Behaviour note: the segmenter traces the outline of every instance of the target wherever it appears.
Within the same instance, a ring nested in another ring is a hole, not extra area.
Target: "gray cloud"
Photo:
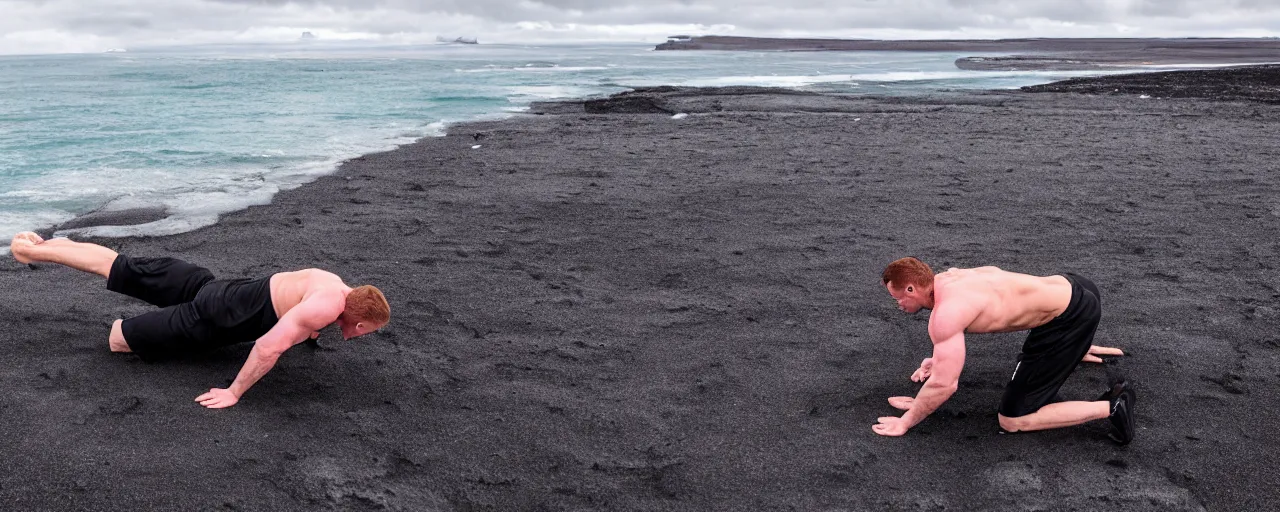
[[[144,15],[125,15],[110,14],[106,15],[79,16],[68,18],[65,27],[77,31],[86,31],[91,33],[116,34],[148,29],[152,27],[151,17]]]
[[[1268,0],[788,0],[422,0],[0,0],[0,53],[38,53],[54,51],[100,51],[102,46],[295,40],[304,29],[328,39],[377,39],[408,42],[430,40],[436,35],[472,35],[491,42],[555,39],[606,39],[659,41],[671,33],[872,38],[1160,36],[1280,36],[1280,5]]]

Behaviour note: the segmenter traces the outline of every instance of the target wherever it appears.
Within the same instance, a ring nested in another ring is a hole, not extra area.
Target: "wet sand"
[[[383,288],[392,301],[393,322],[381,333],[346,343],[327,330],[316,347],[297,346],[231,410],[209,411],[192,402],[204,390],[229,383],[250,349],[246,344],[188,361],[152,365],[106,351],[107,322],[149,307],[106,291],[101,279],[56,267],[0,262],[0,317],[9,325],[0,336],[0,501],[6,509],[359,510],[1268,510],[1280,496],[1273,483],[1278,421],[1280,180],[1274,134],[1280,112],[1268,104],[1010,91],[907,99],[848,98],[752,89],[692,90],[667,88],[600,101],[545,105],[534,115],[453,127],[449,135],[354,159],[329,176],[190,234],[100,241],[132,256],[173,255],[204,265],[227,278],[316,266]],[[1069,399],[1095,398],[1112,372],[1132,379],[1139,393],[1137,440],[1125,448],[1105,440],[1105,423],[1032,434],[998,435],[995,409],[1023,338],[1018,334],[971,336],[959,393],[905,438],[881,438],[870,431],[878,416],[894,413],[884,399],[918,390],[907,378],[929,351],[925,316],[902,315],[877,281],[884,264],[913,254],[938,267],[992,265],[1038,275],[1074,271],[1098,283],[1105,310],[1096,341],[1133,354],[1105,366],[1081,366],[1062,391]]]

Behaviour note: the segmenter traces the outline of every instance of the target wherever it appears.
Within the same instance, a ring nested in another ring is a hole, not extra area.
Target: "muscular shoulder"
[[[946,340],[954,336],[963,334],[968,327],[978,316],[981,311],[981,306],[961,299],[937,304],[930,316],[928,329],[931,339],[936,343]]]
[[[322,289],[310,293],[294,308],[289,312],[294,314],[300,323],[312,329],[321,328],[335,321],[343,312],[345,308],[345,295],[338,289]]]
[[[964,331],[979,315],[987,306],[991,298],[990,288],[984,277],[970,269],[958,270],[950,279],[936,281],[934,289],[935,301],[934,309],[930,316],[929,334],[936,340]]]

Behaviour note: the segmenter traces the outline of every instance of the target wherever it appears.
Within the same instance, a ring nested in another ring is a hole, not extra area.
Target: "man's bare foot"
[[[109,347],[112,352],[126,353],[133,352],[122,335],[122,320],[118,319],[112,322],[109,337]]]
[[[28,264],[33,261],[27,254],[28,249],[45,241],[40,236],[33,232],[20,232],[15,235],[11,243],[10,249],[12,254],[17,261],[24,264]]]

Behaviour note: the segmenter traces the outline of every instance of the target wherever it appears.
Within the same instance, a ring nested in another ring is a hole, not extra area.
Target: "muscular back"
[[[1062,313],[1069,306],[1072,290],[1070,282],[1061,276],[1035,276],[1005,271],[995,267],[982,267],[970,269],[953,269],[937,274],[934,279],[934,313],[930,322],[945,310],[967,309],[969,314],[944,316],[950,318],[972,318],[963,330],[968,333],[989,333],[1017,331],[1031,329],[1047,323]]]
[[[323,270],[313,268],[290,272],[282,272],[273,275],[270,282],[272,301],[278,318],[284,318],[285,314],[304,300],[319,295],[342,297],[349,289],[337,275]],[[342,294],[332,294],[336,291]]]

